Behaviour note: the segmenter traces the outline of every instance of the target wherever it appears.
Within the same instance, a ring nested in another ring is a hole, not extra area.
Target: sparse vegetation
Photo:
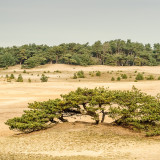
[[[78,74],[74,73],[73,79],[77,79],[77,75]]]
[[[47,82],[48,81],[48,77],[43,74],[42,73],[41,79],[40,77],[41,82]]]
[[[115,81],[115,78],[113,77],[112,76],[111,81]]]
[[[61,71],[57,70],[55,71],[53,72],[55,73],[63,73]]]
[[[122,79],[119,77],[117,77],[117,81],[120,81]]]
[[[82,71],[78,71],[77,73],[77,77],[80,78],[85,78],[84,72]]]
[[[23,78],[21,74],[19,74],[17,79],[16,82],[23,82]]]
[[[10,77],[10,79],[14,79],[15,78],[13,74],[11,74]]]
[[[147,80],[154,80],[154,76],[152,75],[148,75],[150,76],[146,77]]]
[[[101,76],[101,72],[99,71],[97,71],[96,74],[96,76]]]
[[[138,73],[135,79],[138,80],[144,80],[143,74],[139,73]]]
[[[126,74],[121,74],[121,78],[123,79],[127,79],[128,78]]]
[[[31,83],[31,79],[29,77],[28,82]]]

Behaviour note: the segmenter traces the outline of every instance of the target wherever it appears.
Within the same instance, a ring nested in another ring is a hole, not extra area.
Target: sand
[[[93,121],[87,117],[83,117],[78,119],[71,119],[72,123],[59,124],[48,130],[37,132],[27,135],[15,135],[18,133],[10,130],[4,123],[7,119],[22,115],[23,110],[27,109],[27,105],[29,102],[40,101],[57,98],[60,98],[60,94],[65,94],[80,87],[85,87],[92,88],[101,86],[108,87],[111,89],[130,90],[133,85],[137,88],[142,90],[142,91],[155,96],[156,94],[160,92],[160,81],[156,80],[152,81],[144,81],[134,82],[134,80],[116,82],[118,81],[112,82],[104,76],[92,78],[88,77],[80,80],[74,80],[71,78],[75,72],[82,70],[85,72],[96,71],[106,72],[111,71],[115,72],[120,71],[124,73],[144,72],[147,74],[160,75],[160,66],[152,67],[121,67],[99,66],[91,66],[87,67],[55,64],[53,65],[46,65],[31,69],[25,70],[33,74],[22,74],[23,70],[18,66],[11,67],[7,70],[0,70],[0,74],[3,75],[12,73],[16,71],[15,75],[17,76],[20,72],[26,80],[22,83],[14,82],[6,82],[4,78],[0,78],[0,149],[1,159],[6,159],[6,154],[11,160],[14,155],[16,159],[21,159],[22,157],[28,159],[40,159],[39,158],[45,159],[47,155],[49,158],[56,157],[66,159],[69,157],[69,159],[89,159],[91,156],[91,159],[98,157],[104,159],[139,159],[156,160],[160,155],[160,145],[159,138],[145,138],[143,134],[132,133],[132,132],[120,127],[115,129],[116,128],[106,125],[100,125],[95,127],[92,123]],[[45,74],[50,77],[49,82],[43,83],[40,82],[40,76],[36,76],[45,71],[49,72]],[[27,79],[31,77],[33,82],[28,84]],[[61,73],[52,73],[57,70],[61,71]],[[75,123],[73,122],[78,120],[83,122]],[[88,124],[83,123],[84,119]]]

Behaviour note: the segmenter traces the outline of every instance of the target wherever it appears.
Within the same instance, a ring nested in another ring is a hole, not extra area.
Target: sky
[[[78,43],[87,43],[92,44],[99,39],[102,43],[103,42],[116,39],[121,39],[125,40],[130,39],[137,42],[154,44],[155,43],[160,43],[160,0],[0,0],[0,46],[11,46],[15,45],[19,46],[25,44],[32,44],[30,43],[53,45],[58,45],[62,43],[69,43],[73,42]]]

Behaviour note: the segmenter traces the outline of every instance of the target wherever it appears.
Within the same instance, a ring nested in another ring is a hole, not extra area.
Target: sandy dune
[[[135,71],[140,72],[144,72],[150,74],[160,75],[160,67],[120,67],[98,66],[94,66],[84,67],[80,66],[58,65],[46,65],[25,71],[34,73],[33,78],[37,78],[37,74],[44,71],[48,71],[52,72],[58,70],[62,72],[61,74],[58,73],[53,75],[53,73],[48,73],[49,77],[53,77],[47,83],[35,82],[30,83],[26,82],[21,83],[13,82],[9,83],[0,78],[0,153],[7,153],[7,152],[15,154],[31,154],[57,156],[92,156],[96,157],[98,156],[105,157],[109,156],[113,159],[135,159],[139,159],[156,160],[160,155],[160,144],[159,140],[150,140],[143,138],[141,142],[141,137],[137,140],[134,136],[134,139],[132,136],[125,141],[125,139],[123,136],[121,142],[121,136],[115,136],[119,140],[114,142],[114,138],[107,141],[101,142],[102,138],[96,140],[94,139],[87,143],[85,141],[81,143],[75,141],[69,142],[68,138],[74,137],[77,141],[76,133],[81,135],[82,130],[86,127],[86,133],[90,132],[94,128],[91,124],[87,127],[82,124],[75,125],[76,127],[72,127],[72,124],[68,124],[69,130],[65,131],[65,129],[61,128],[62,135],[57,137],[55,141],[50,139],[45,140],[47,135],[53,134],[52,138],[56,137],[58,128],[48,130],[28,135],[14,136],[15,132],[9,130],[7,126],[3,123],[8,119],[16,116],[20,116],[27,107],[28,102],[38,101],[42,101],[55,98],[59,98],[60,94],[64,94],[76,89],[78,87],[85,87],[92,88],[101,86],[108,87],[111,89],[115,89],[126,90],[131,89],[133,85],[144,92],[155,96],[156,94],[160,92],[160,81],[156,80],[152,81],[130,82],[125,81],[121,82],[109,82],[102,78],[101,81],[78,80],[74,81],[70,78],[74,72],[81,70],[86,72],[99,70],[103,72],[112,71],[134,72]],[[0,70],[0,74],[3,75],[13,73],[15,70],[18,74],[24,70],[18,66],[9,68],[8,70]],[[34,143],[30,144],[31,138],[35,138]],[[36,139],[40,139],[42,146],[37,146],[40,144]],[[99,127],[104,131],[101,133],[105,133],[104,126]],[[94,141],[97,145],[97,148],[94,144]],[[100,137],[99,132],[97,137]],[[17,145],[16,150],[14,145]],[[65,138],[62,136],[66,134]],[[56,143],[57,147],[53,145]],[[26,77],[29,75],[23,75]],[[95,133],[97,135],[97,129]],[[69,145],[72,143],[74,145]]]

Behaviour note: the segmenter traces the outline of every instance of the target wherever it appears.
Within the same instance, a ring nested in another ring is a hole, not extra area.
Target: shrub
[[[61,71],[57,70],[55,71],[53,72],[55,73],[63,73]]]
[[[122,79],[127,79],[128,78],[126,74],[121,74]]]
[[[78,74],[74,73],[73,79],[77,79],[77,75]]]
[[[28,82],[31,83],[31,79],[29,77]]]
[[[154,80],[154,76],[152,75],[148,75],[150,76],[146,77],[147,80]]]
[[[48,77],[43,74],[42,73],[41,79],[40,77],[41,82],[47,82],[48,81]]]
[[[115,78],[113,77],[112,76],[111,81],[115,81]]]
[[[99,71],[97,71],[96,74],[96,76],[101,76],[101,72]]]
[[[117,77],[117,81],[120,81],[122,79],[119,77]]]
[[[159,75],[158,80],[160,80],[160,76]]]
[[[92,77],[94,77],[94,70],[93,72],[89,72],[89,75]]]
[[[144,74],[138,73],[135,79],[138,80],[143,80],[144,79],[143,75]]]
[[[11,78],[9,76],[7,79],[7,82],[11,82]]]
[[[23,82],[23,78],[21,74],[20,73],[16,81],[19,82]]]
[[[78,71],[77,73],[77,77],[80,78],[85,78],[84,72],[82,71]]]
[[[11,74],[10,77],[10,79],[14,79],[15,78],[13,74]]]
[[[23,73],[27,73],[25,69],[23,72]]]

